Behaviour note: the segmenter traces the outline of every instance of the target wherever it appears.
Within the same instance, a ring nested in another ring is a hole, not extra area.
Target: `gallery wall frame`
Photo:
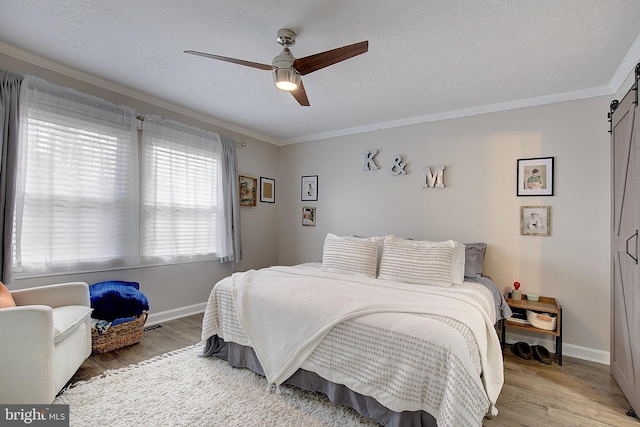
[[[240,206],[256,206],[257,182],[256,178],[240,175],[239,176],[239,190]]]
[[[520,219],[520,234],[528,236],[550,236],[551,214],[551,206],[521,206]]]
[[[302,225],[305,226],[315,226],[316,224],[316,207],[312,207],[306,206],[302,208]]]
[[[270,178],[260,177],[260,201],[268,203],[275,203],[275,180]]]
[[[554,157],[542,157],[540,158],[526,158],[517,160],[517,196],[554,196]]]
[[[312,176],[302,176],[301,181],[301,201],[318,201],[318,178],[317,174]]]

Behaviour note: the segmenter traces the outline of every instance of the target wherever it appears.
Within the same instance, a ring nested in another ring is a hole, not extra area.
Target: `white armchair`
[[[0,404],[51,404],[56,395],[67,383],[91,352],[91,310],[88,284],[80,282],[74,282],[10,291],[17,307],[4,308],[0,309]]]

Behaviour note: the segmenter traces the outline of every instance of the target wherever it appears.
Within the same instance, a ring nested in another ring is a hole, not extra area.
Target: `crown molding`
[[[212,117],[171,103],[153,96],[83,72],[59,63],[12,46],[0,41],[0,52],[17,59],[75,79],[119,94],[133,98],[191,118],[240,134],[276,145],[279,145],[276,140],[256,132]]]

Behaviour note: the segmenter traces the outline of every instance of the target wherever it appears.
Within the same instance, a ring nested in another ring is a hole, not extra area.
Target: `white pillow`
[[[363,238],[347,236],[338,236],[328,232],[324,244],[321,270],[329,272],[347,274],[351,275],[375,278],[377,269],[378,238],[374,237],[367,238]]]
[[[377,252],[376,267],[376,278],[379,273],[379,269],[381,261],[385,238],[387,236],[377,236],[373,238],[375,238],[377,242],[378,246]]]
[[[465,262],[466,258],[465,245],[461,243],[451,240],[447,242],[452,242],[454,246],[454,256],[452,262],[452,278],[453,284],[461,284],[464,282],[465,272]]]
[[[394,236],[387,236],[385,240],[378,278],[408,283],[425,284],[445,287],[449,287],[453,284],[461,284],[464,279],[464,245],[452,240],[443,242],[415,241],[402,239]]]

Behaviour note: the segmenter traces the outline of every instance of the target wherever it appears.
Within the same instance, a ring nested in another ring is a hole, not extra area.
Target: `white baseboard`
[[[150,326],[164,322],[177,319],[195,314],[204,313],[206,306],[206,302],[193,305],[151,314],[149,316],[145,324],[146,326]]]
[[[562,343],[562,352],[563,356],[566,356],[608,365],[610,364],[610,353],[606,351],[589,348],[566,343]],[[547,336],[541,338],[540,334],[530,335],[521,334],[510,330],[507,336],[507,343],[510,344],[520,341],[524,341],[532,345],[541,345],[547,348],[551,353],[555,352],[555,337]]]
[[[563,344],[563,354],[580,359],[590,361],[607,365],[610,365],[610,352],[601,350],[598,350],[571,344]]]

